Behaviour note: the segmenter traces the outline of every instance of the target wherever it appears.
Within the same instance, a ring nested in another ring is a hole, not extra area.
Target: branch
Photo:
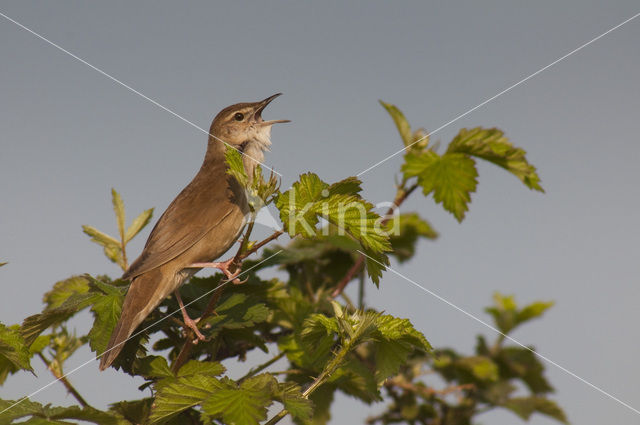
[[[37,353],[40,358],[51,372],[54,377],[64,385],[67,390],[79,403],[83,407],[90,407],[86,401],[73,386],[64,374],[56,368],[54,367],[53,362],[48,360],[41,352]]]
[[[386,224],[392,216],[394,212],[409,196],[419,185],[415,182],[413,185],[406,189],[402,185],[397,191],[396,196],[391,207],[389,209],[381,221],[382,225]],[[347,272],[338,284],[333,292],[330,297],[335,298],[340,295],[348,284],[357,274],[364,263],[364,256],[360,255],[352,267]]]

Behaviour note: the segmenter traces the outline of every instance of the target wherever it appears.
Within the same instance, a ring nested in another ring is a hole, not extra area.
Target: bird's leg
[[[229,260],[221,262],[211,262],[197,263],[193,263],[188,266],[191,268],[216,268],[222,271],[229,280],[230,281],[235,284],[241,284],[247,281],[240,281],[237,277],[241,271],[239,268],[234,272],[230,272],[229,268],[234,261],[234,258],[229,259]]]
[[[175,290],[174,293],[178,302],[183,318],[185,325],[191,329],[195,334],[197,338],[196,343],[198,339],[199,340],[206,340],[205,336],[200,332],[195,321],[189,317],[178,290]]]

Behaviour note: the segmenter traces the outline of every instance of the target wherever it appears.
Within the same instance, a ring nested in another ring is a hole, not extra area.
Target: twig
[[[402,185],[397,191],[396,196],[391,206],[381,221],[382,225],[386,224],[391,218],[394,212],[409,196],[419,185],[416,183],[406,189]],[[364,256],[360,255],[354,264],[340,281],[331,295],[332,299],[340,295],[348,284],[356,275],[362,266],[365,260]]]
[[[48,360],[43,354],[39,352],[38,355],[47,367],[48,370],[50,370],[54,377],[62,383],[70,394],[79,402],[82,407],[88,407],[89,405],[86,401],[73,386],[67,378],[65,374],[53,367],[53,362]]]
[[[260,372],[279,360],[286,355],[284,351],[283,351],[269,360],[264,363],[253,368],[237,381],[238,384],[250,377]]]

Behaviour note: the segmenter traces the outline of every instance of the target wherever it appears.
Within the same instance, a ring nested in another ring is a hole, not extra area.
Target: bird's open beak
[[[289,120],[276,120],[264,121],[261,116],[262,111],[264,110],[269,103],[277,97],[283,93],[277,93],[259,102],[258,102],[256,111],[254,114],[254,118],[255,122],[261,125],[272,125],[276,123],[286,123],[291,121]]]

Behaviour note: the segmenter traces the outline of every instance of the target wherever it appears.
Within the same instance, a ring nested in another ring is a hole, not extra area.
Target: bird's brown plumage
[[[269,133],[271,124],[285,120],[263,121],[260,114],[265,107],[277,94],[260,102],[232,105],[222,110],[213,121],[204,162],[195,177],[174,200],[160,218],[149,236],[142,253],[131,265],[122,278],[132,280],[123,305],[121,316],[113,332],[100,364],[100,369],[104,370],[115,360],[127,340],[137,327],[166,297],[183,284],[185,280],[199,269],[187,267],[192,264],[212,261],[226,252],[237,239],[245,223],[245,217],[249,210],[243,187],[226,172],[225,149],[243,147],[247,154],[243,160],[249,176],[256,164],[263,159],[262,151],[270,146]],[[238,114],[242,114],[244,120],[238,120]]]

